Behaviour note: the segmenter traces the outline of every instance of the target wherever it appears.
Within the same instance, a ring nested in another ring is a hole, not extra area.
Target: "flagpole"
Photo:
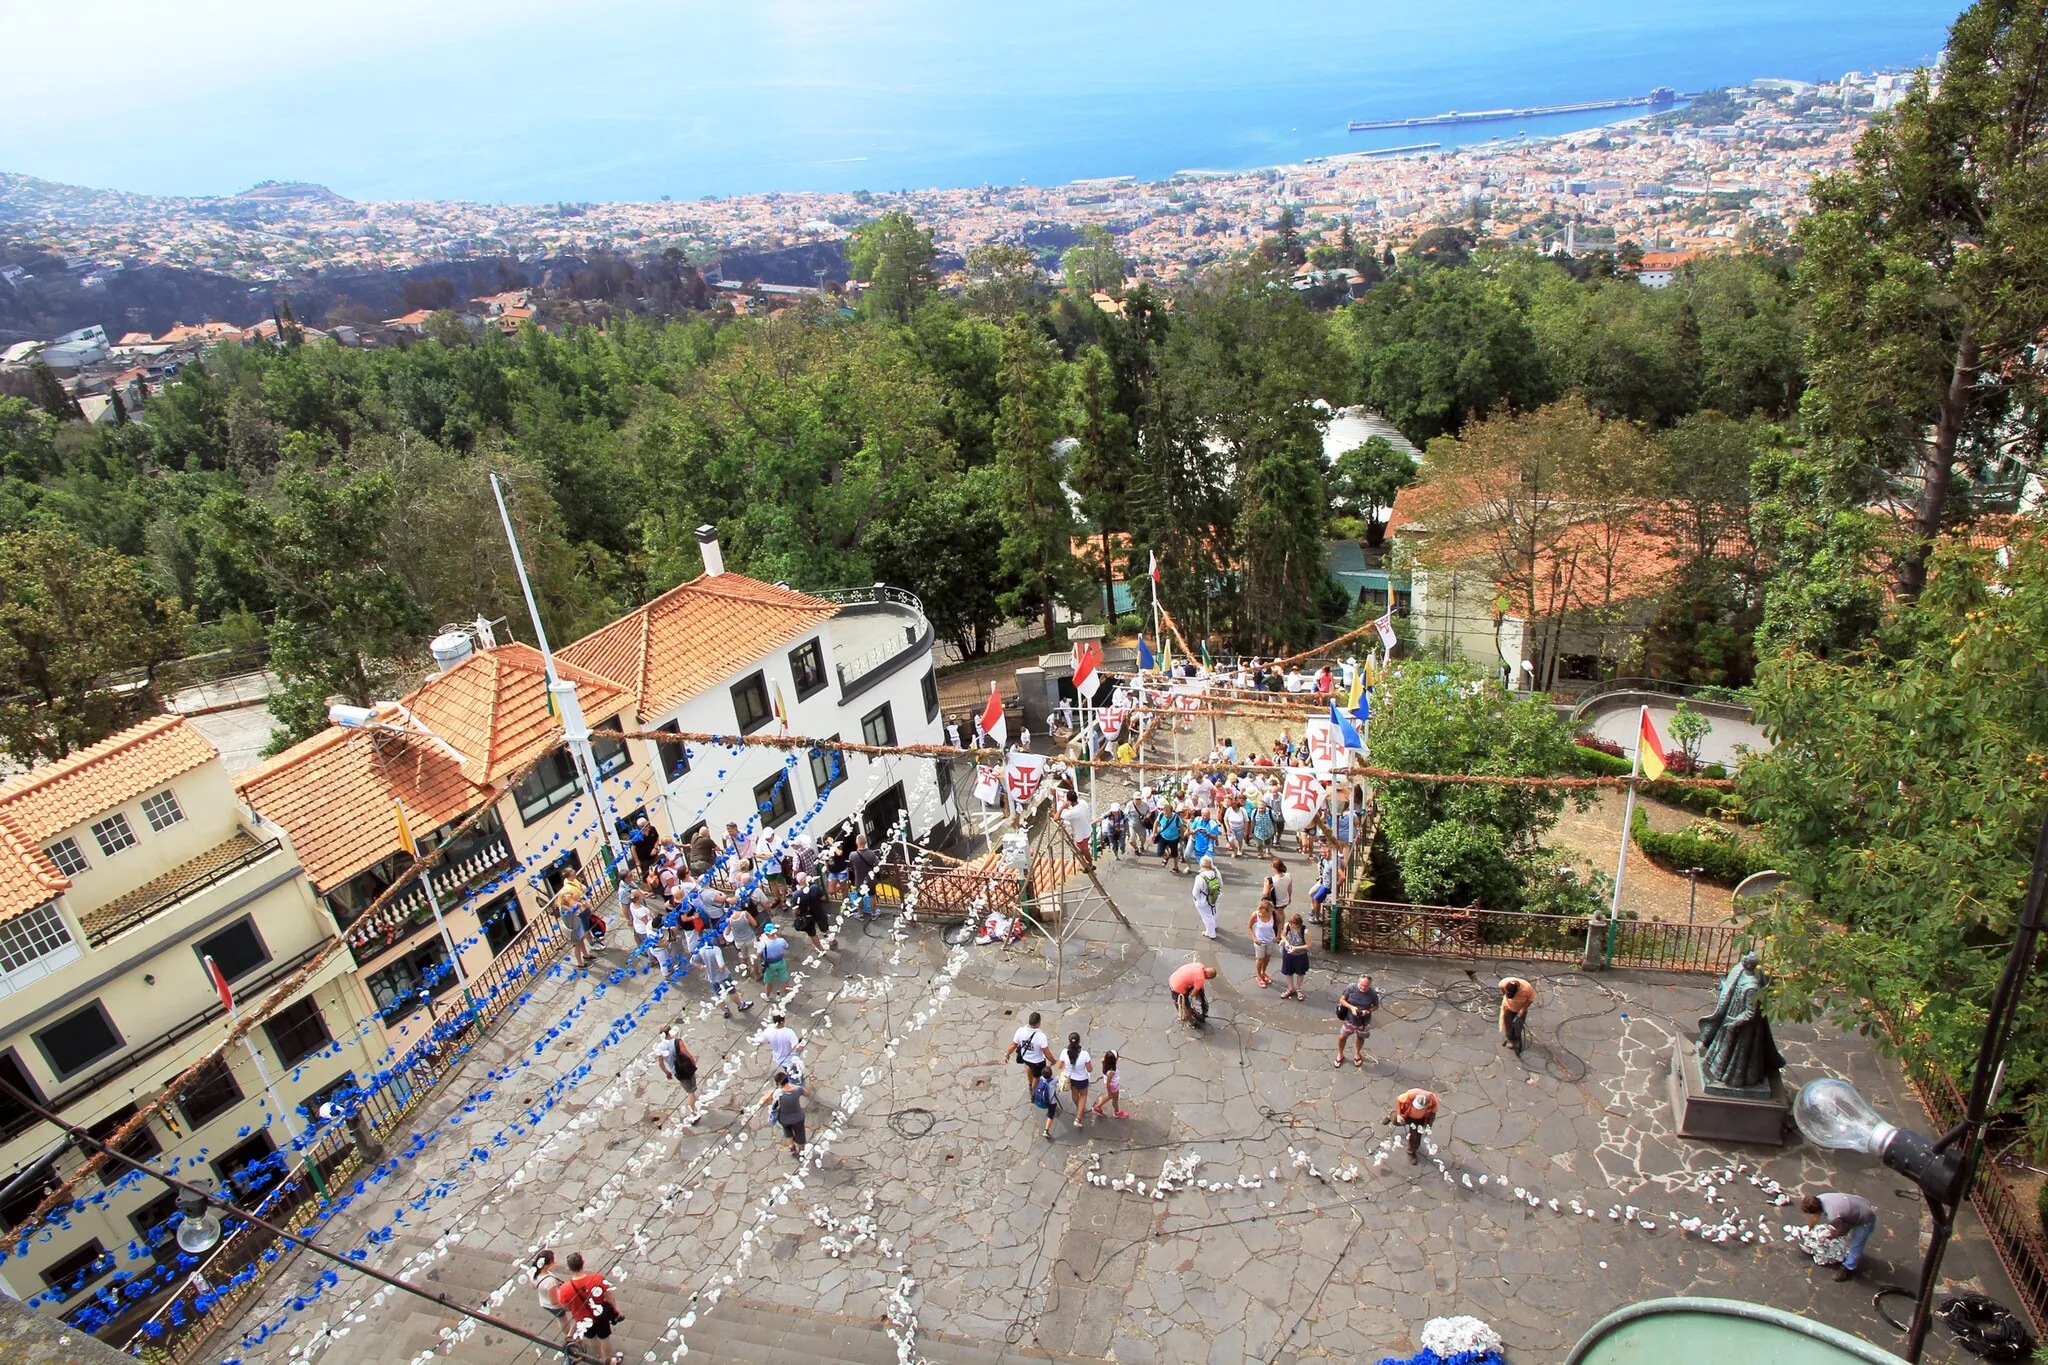
[[[258,1048],[249,1033],[242,1033],[241,1040],[258,1073],[259,1079],[274,1111],[276,1112],[288,1142],[296,1143],[301,1135],[294,1131],[290,1113],[283,1105],[276,1092],[272,1078]],[[325,1198],[327,1193],[324,1183],[310,1152],[306,1152],[302,1163],[321,1197]],[[228,990],[229,1020],[231,1030],[239,1024],[239,1004]],[[218,965],[209,957],[207,962],[213,973],[220,973]],[[225,980],[223,973],[217,977],[216,985]]]
[[[1612,923],[1619,918],[1623,883],[1631,838],[1637,781],[1641,768],[1642,746],[1642,717],[1647,716],[1647,704],[1640,713],[1636,747],[1627,789],[1618,860],[1610,906],[1610,936],[1613,932]]]

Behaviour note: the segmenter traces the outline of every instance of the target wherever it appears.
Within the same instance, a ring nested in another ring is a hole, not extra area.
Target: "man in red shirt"
[[[1208,1016],[1208,1007],[1205,988],[1206,982],[1217,975],[1217,968],[1192,961],[1176,969],[1170,977],[1169,983],[1178,1015],[1185,1021],[1199,1005],[1199,1020],[1205,1022]]]
[[[582,1255],[571,1252],[567,1258],[566,1265],[571,1277],[556,1291],[557,1302],[568,1311],[570,1339],[604,1340],[610,1337],[613,1323],[624,1320],[611,1302],[612,1291],[601,1273],[585,1273]],[[625,1357],[621,1354],[608,1354],[601,1350],[589,1355],[572,1347],[572,1354],[608,1365],[623,1365]]]
[[[1438,1111],[1438,1098],[1432,1091],[1419,1088],[1412,1088],[1399,1095],[1394,1107],[1382,1123],[1388,1125],[1399,1123],[1407,1128],[1407,1145],[1412,1164],[1419,1164],[1419,1147],[1425,1132],[1433,1123]]]

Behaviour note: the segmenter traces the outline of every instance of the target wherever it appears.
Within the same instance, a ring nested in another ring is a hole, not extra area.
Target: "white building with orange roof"
[[[217,751],[179,716],[150,720],[0,786],[0,1080],[95,1135],[108,1137],[169,1083],[223,1043],[228,1011],[203,963],[213,959],[238,1009],[256,1006],[333,942],[334,927],[311,895],[289,835],[238,804]],[[282,1177],[283,1160],[270,1160],[304,1129],[299,1111],[351,1077],[369,1078],[382,1047],[346,955],[338,953],[294,988],[292,996],[121,1145],[136,1158],[159,1156],[238,1188],[246,1205]],[[169,1288],[187,1278],[168,1230],[172,1202],[162,1186],[116,1184],[86,1179],[74,1198],[98,1197],[0,1263],[0,1285],[19,1299],[47,1296],[38,1306],[71,1313],[91,1308],[118,1269],[134,1277],[161,1267]],[[0,1091],[0,1227],[13,1230],[83,1158],[53,1127]],[[122,1296],[115,1321],[146,1311],[153,1295]]]

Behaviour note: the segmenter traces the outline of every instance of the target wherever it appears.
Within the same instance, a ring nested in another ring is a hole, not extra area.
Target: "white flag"
[[[1393,614],[1391,608],[1381,617],[1376,619],[1373,623],[1384,648],[1389,654],[1396,643],[1396,636],[1393,624]]]

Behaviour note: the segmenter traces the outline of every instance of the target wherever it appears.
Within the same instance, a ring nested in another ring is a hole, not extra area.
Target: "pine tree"
[[[1004,535],[999,554],[1004,570],[1015,577],[1016,587],[1004,595],[1005,610],[1019,618],[1040,615],[1048,644],[1055,638],[1055,605],[1072,595],[1078,576],[1072,550],[1073,516],[1062,481],[1062,463],[1059,451],[1062,378],[1056,347],[1020,319],[1004,332],[998,381],[1001,394],[994,436],[1001,481]]]

